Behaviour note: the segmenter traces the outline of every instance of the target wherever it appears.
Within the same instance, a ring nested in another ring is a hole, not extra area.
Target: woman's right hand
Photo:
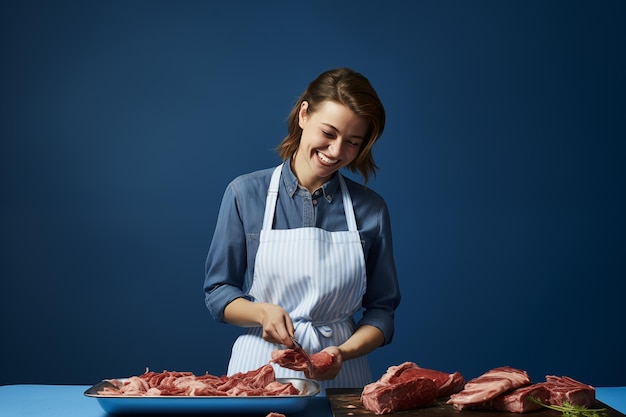
[[[276,343],[288,346],[292,346],[293,344],[291,338],[294,334],[294,327],[291,318],[285,309],[277,305],[268,303],[256,303],[262,310],[260,323],[263,328],[263,339],[271,343]]]
[[[256,303],[243,298],[237,298],[227,305],[224,311],[224,320],[229,323],[244,327],[262,326],[263,330],[262,338],[268,342],[282,344],[292,348],[293,345],[291,338],[294,334],[294,328],[292,320],[286,310],[278,305],[269,303]]]

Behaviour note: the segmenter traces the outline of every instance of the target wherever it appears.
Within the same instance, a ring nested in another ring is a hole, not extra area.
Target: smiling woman
[[[378,347],[391,341],[394,329],[394,313],[400,300],[392,248],[389,213],[385,201],[372,190],[342,176],[339,170],[345,167],[362,172],[365,181],[376,168],[371,153],[373,145],[383,131],[385,115],[382,104],[366,77],[348,68],[326,71],[310,84],[292,109],[288,123],[289,134],[277,149],[284,162],[280,166],[237,177],[227,188],[222,201],[214,236],[206,262],[205,290],[207,306],[215,319],[247,328],[233,346],[228,373],[245,372],[262,366],[271,360],[272,352],[284,346],[292,347],[294,335],[309,353],[326,352],[334,359],[326,371],[315,377],[320,380],[322,388],[363,386],[373,379],[365,356]],[[275,372],[278,377],[306,377],[302,372],[276,366]],[[362,309],[364,314],[357,324],[353,316]]]
[[[308,114],[315,114],[322,108],[332,104],[334,110],[344,111],[349,110],[350,116],[367,121],[366,131],[360,135],[356,132],[348,132],[348,137],[352,134],[356,134],[358,139],[362,139],[362,143],[357,146],[359,148],[355,159],[346,164],[353,172],[358,170],[366,183],[370,174],[374,173],[377,168],[372,155],[372,148],[377,139],[382,135],[385,126],[386,116],[384,108],[376,92],[366,77],[346,68],[341,68],[325,72],[312,82],[300,97],[290,114],[288,120],[288,135],[279,146],[278,151],[283,160],[293,156],[300,145],[301,137],[303,132],[302,117]]]
[[[314,112],[308,112],[309,105],[307,101],[303,101],[298,114],[299,124],[302,130],[300,145],[293,158],[293,171],[302,186],[313,192],[329,179],[338,170],[352,163],[358,154],[367,132],[367,120],[359,116],[343,105],[333,101],[328,100],[323,102],[318,111]]]

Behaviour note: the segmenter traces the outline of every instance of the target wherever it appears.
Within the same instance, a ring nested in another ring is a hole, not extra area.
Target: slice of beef
[[[580,406],[589,408],[595,404],[596,399],[595,392],[595,388],[589,385],[585,384],[566,376],[558,377],[559,376],[547,375],[546,382],[542,384],[550,391],[550,398],[549,403],[552,405],[562,405],[565,401],[572,405]]]
[[[479,406],[503,393],[523,386],[530,385],[531,381],[526,371],[521,370],[507,366],[493,369],[474,379],[465,384],[463,390],[455,394],[451,395],[447,403],[452,404],[455,408],[460,410]]]
[[[437,386],[433,380],[421,377],[414,379],[404,379],[400,378],[374,382],[365,386],[361,395],[361,401],[365,408],[377,414],[386,414],[398,411],[412,409],[428,405],[434,402],[437,396]]]
[[[444,397],[460,391],[463,387],[465,383],[463,376],[458,371],[451,374],[435,370],[423,368],[412,362],[406,362],[396,367],[391,367],[390,370],[394,368],[392,372],[402,376],[402,378],[411,379],[424,378],[433,380],[438,387],[437,397]]]
[[[300,391],[291,383],[282,383],[278,381],[274,381],[267,385],[264,389],[264,394],[262,394],[266,396],[289,395],[299,395]]]
[[[335,357],[328,352],[322,351],[309,355],[310,361],[307,358],[301,351],[292,349],[286,349],[284,350],[274,350],[272,353],[272,358],[271,362],[275,363],[282,367],[293,370],[304,372],[305,376],[310,379],[315,379],[327,371],[332,365],[334,363]]]
[[[303,372],[309,369],[310,364],[305,355],[299,351],[294,349],[287,349],[283,350],[274,350],[272,353],[272,357],[271,361],[277,364],[282,367],[293,370]]]
[[[131,376],[133,377],[128,378],[126,382],[121,386],[120,390],[124,395],[135,396],[140,395],[144,395],[150,387],[146,381],[140,377],[136,376]]]
[[[226,383],[223,384],[218,387],[220,390],[225,392],[229,395],[236,396],[243,396],[241,395],[252,396],[261,395],[263,388],[275,380],[275,374],[273,368],[269,363],[259,368],[243,373],[244,372],[235,373],[228,378]]]
[[[518,388],[500,395],[490,400],[478,408],[489,410],[517,413],[526,413],[540,409],[543,407],[530,399],[534,398],[547,405],[550,398],[550,391],[541,383]]]

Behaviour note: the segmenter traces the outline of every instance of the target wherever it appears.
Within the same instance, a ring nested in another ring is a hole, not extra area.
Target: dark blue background
[[[4,1],[0,7],[1,63],[0,308],[1,317],[0,383],[95,383],[101,379],[141,373],[145,368],[224,373],[236,328],[214,323],[204,305],[202,288],[204,263],[224,186],[236,175],[279,163],[273,149],[285,135],[287,113],[307,83],[325,69],[348,65],[368,76],[387,107],[389,124],[374,154],[381,169],[370,185],[387,199],[392,216],[397,266],[404,297],[397,314],[397,331],[393,344],[370,355],[375,375],[405,360],[472,378],[495,366],[509,365],[528,370],[535,381],[548,374],[568,375],[594,385],[626,385],[624,354],[626,251],[626,60],[626,1],[387,1],[371,5],[358,1],[273,2],[153,1]]]

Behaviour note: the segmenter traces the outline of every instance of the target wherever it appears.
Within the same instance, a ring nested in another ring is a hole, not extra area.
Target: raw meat
[[[531,383],[530,379],[526,371],[521,370],[506,366],[493,369],[478,377],[468,382],[460,392],[451,395],[447,403],[452,405],[459,410],[478,407],[501,394],[514,389],[528,385]]]
[[[503,367],[492,370],[466,384],[464,390],[457,394],[451,396],[450,402],[456,409],[476,409],[522,413],[534,411],[543,407],[529,398],[538,399],[542,404],[561,405],[565,402],[582,407],[592,407],[595,403],[595,389],[591,386],[577,381],[569,377],[546,376],[546,382],[530,385],[530,380],[526,383],[527,372],[508,367]],[[522,387],[514,387],[522,383]],[[514,388],[508,388],[511,384]]]
[[[589,408],[595,404],[595,388],[589,385],[580,382],[566,376],[558,377],[559,376],[546,375],[546,382],[542,384],[550,391],[550,396],[549,403],[552,405],[562,405],[565,401],[572,405],[580,406]]]
[[[438,387],[437,397],[441,397],[448,396],[461,390],[466,382],[463,377],[458,371],[451,374],[435,370],[423,368],[412,362],[406,362],[398,366],[389,368],[392,372],[401,373],[403,378],[411,379],[424,378],[433,380]]]
[[[107,387],[99,391],[98,395],[131,396],[265,396],[288,395],[300,395],[299,390],[290,383],[285,384],[277,381],[272,366],[268,364],[257,369],[244,373],[238,373],[229,377],[225,376],[219,377],[208,374],[197,376],[190,372],[171,372],[165,371],[158,373],[146,370],[142,376],[133,376],[123,381],[115,379],[107,380],[113,387]]]
[[[414,371],[417,365],[408,361],[400,365],[390,367],[384,375],[376,382],[366,385],[363,390],[361,396],[361,401],[365,408],[377,414],[386,414],[398,411],[412,409],[428,405],[436,400],[438,393],[438,385],[434,380],[423,376],[416,375]]]
[[[543,384],[534,384],[518,388],[498,396],[477,408],[489,410],[519,413],[524,413],[540,409],[542,406],[530,400],[530,398],[535,398],[545,404],[549,404],[550,392]]]
[[[310,379],[315,379],[327,371],[332,365],[334,363],[335,357],[329,353],[324,351],[319,352],[309,355],[310,361],[307,358],[300,350],[288,349],[284,350],[274,350],[272,353],[272,358],[271,362],[275,363],[282,367],[293,370],[304,372],[305,376]]]
[[[428,405],[435,401],[437,394],[437,387],[433,380],[422,378],[402,380],[402,381],[382,383],[378,381],[365,386],[361,396],[361,401],[365,408],[377,414],[386,414],[398,411],[412,409]]]

